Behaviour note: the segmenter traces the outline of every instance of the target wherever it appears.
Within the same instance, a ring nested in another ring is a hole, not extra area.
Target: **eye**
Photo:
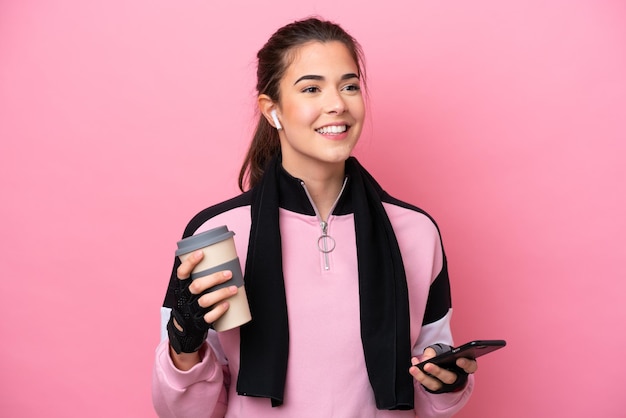
[[[320,89],[316,86],[310,86],[301,90],[302,93],[315,93],[320,91]]]
[[[361,88],[359,84],[350,84],[343,87],[343,90],[351,92],[356,92],[361,90]]]

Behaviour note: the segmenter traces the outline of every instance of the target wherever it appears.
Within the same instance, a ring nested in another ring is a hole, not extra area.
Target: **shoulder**
[[[202,226],[212,219],[219,215],[222,215],[237,209],[245,208],[250,206],[252,193],[250,190],[237,196],[206,208],[196,214],[189,222],[184,230],[183,237],[187,237],[193,235]]]
[[[427,212],[421,208],[415,205],[394,197],[385,192],[382,193],[381,200],[392,223],[405,219],[414,224],[418,224],[431,229],[439,236],[439,228],[434,218]]]

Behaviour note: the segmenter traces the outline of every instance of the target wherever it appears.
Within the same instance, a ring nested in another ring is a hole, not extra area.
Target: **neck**
[[[320,167],[315,170],[292,170],[291,167],[283,165],[284,169],[293,176],[299,178],[304,181],[311,198],[323,221],[327,220],[333,205],[337,198],[343,185],[345,174],[345,162],[327,167]]]
[[[326,182],[318,182],[309,180],[309,181],[304,180],[308,191],[319,214],[323,221],[327,221],[333,206],[341,190],[343,183],[343,176],[340,181]]]

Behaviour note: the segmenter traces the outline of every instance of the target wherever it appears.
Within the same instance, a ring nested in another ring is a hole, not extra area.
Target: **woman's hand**
[[[409,373],[428,390],[436,393],[441,391],[445,386],[457,384],[457,380],[464,377],[458,375],[455,371],[444,369],[432,363],[427,363],[424,367],[424,372],[415,365],[431,358],[435,357],[436,353],[433,348],[427,347],[424,352],[421,358],[413,357],[411,363],[414,365],[409,369]],[[458,358],[455,365],[468,374],[476,372],[478,366],[476,361],[468,358]],[[461,389],[460,386],[454,389]]]
[[[211,292],[205,293],[197,299],[197,304],[202,308],[211,308],[204,316],[204,321],[210,325],[222,316],[228,308],[228,303],[226,299],[237,293],[237,286],[230,286]],[[227,270],[215,273],[195,279],[189,285],[189,292],[193,295],[199,295],[211,288],[232,279],[232,272]],[[202,260],[204,255],[202,251],[198,250],[184,260],[177,270],[177,277],[183,281],[189,278],[196,265]]]
[[[213,322],[220,318],[227,310],[229,306],[226,299],[237,293],[237,286],[226,287],[213,291],[208,290],[231,279],[233,273],[229,271],[221,271],[192,280],[190,278],[191,273],[195,267],[203,258],[203,251],[197,251],[185,259],[177,269],[177,276],[179,280],[179,286],[176,290],[177,305],[173,308],[170,320],[167,327],[170,341],[170,353],[175,366],[182,370],[187,370],[200,361],[200,355],[198,351],[206,338],[208,330]]]

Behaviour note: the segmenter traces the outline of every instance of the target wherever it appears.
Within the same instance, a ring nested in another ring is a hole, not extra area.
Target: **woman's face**
[[[279,131],[284,168],[296,177],[305,178],[321,170],[343,168],[343,162],[349,157],[361,134],[365,113],[365,108],[358,75],[358,68],[349,51],[342,42],[334,41],[326,43],[314,42],[305,44],[294,51],[294,59],[287,69],[280,83],[280,101],[277,108],[278,117],[284,130]]]

